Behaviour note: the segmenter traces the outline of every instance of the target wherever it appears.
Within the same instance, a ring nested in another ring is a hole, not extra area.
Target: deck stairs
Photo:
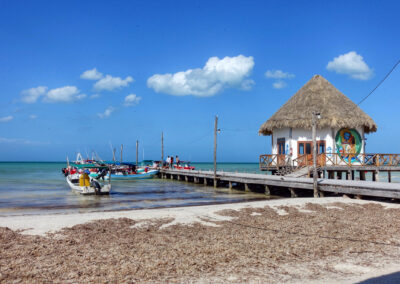
[[[308,175],[309,169],[310,171],[309,167],[295,167],[287,165],[280,168],[276,173],[276,175],[290,177],[297,177],[295,178],[303,177],[307,177]]]

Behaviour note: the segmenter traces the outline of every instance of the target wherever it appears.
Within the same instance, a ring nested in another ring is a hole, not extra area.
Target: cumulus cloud
[[[13,120],[13,116],[7,116],[5,117],[0,117],[0,122],[8,122],[12,120]]]
[[[86,96],[85,94],[81,94],[77,87],[73,86],[64,86],[66,87],[62,87],[54,89],[49,90],[45,96],[44,95],[43,101],[49,103],[67,103],[76,101],[85,98]]]
[[[124,101],[124,105],[127,106],[133,106],[138,104],[142,98],[137,96],[136,94],[131,94],[127,96],[126,96]]]
[[[267,78],[280,79],[290,79],[295,77],[295,75],[288,72],[284,72],[281,70],[267,70],[265,74],[265,75]]]
[[[98,113],[97,115],[101,118],[104,119],[102,118],[106,118],[110,116],[115,110],[115,108],[111,106],[109,107],[102,113]]]
[[[98,80],[102,78],[103,76],[104,75],[95,68],[94,68],[90,70],[87,70],[80,75],[81,80],[82,79],[91,80]]]
[[[278,81],[273,83],[273,88],[277,89],[281,89],[287,86],[287,84],[283,81]]]
[[[330,71],[335,71],[336,73],[349,75],[352,78],[362,80],[367,80],[371,78],[373,74],[373,70],[366,64],[362,56],[358,54],[354,51],[344,54],[338,56],[328,63],[326,68]]]
[[[110,91],[121,88],[126,87],[132,82],[134,81],[132,77],[130,76],[129,76],[124,79],[123,79],[119,77],[113,77],[110,75],[106,75],[106,76],[98,81],[94,84],[94,88],[98,91],[106,90]]]
[[[37,86],[39,87],[28,89],[29,90],[24,90],[21,92],[22,96],[22,102],[32,104],[30,103],[35,103],[39,98],[41,96],[47,91],[47,87],[43,86]]]
[[[245,89],[249,89],[254,83],[252,80],[246,79],[250,74],[254,66],[254,61],[253,57],[246,57],[241,55],[234,57],[227,57],[220,59],[217,57],[210,57],[203,68],[190,69],[172,74],[171,73],[163,74],[156,74],[152,76],[146,81],[149,88],[153,88],[156,92],[160,92],[172,95],[180,96],[191,95],[204,97],[209,96],[213,96],[225,88],[232,87],[237,87]]]

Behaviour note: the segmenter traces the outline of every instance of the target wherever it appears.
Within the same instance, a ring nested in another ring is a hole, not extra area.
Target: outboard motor
[[[95,190],[95,194],[97,195],[101,193],[101,186],[98,181],[97,181],[94,179],[92,179],[90,183],[91,187],[93,187]]]

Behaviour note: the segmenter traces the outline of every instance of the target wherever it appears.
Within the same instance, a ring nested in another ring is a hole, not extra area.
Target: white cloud
[[[5,116],[7,117],[2,117],[0,118],[0,122],[8,122],[12,120],[13,120],[13,116]]]
[[[124,105],[127,106],[133,106],[138,104],[142,98],[137,96],[136,94],[131,94],[127,96],[126,96],[124,101]]]
[[[210,57],[203,68],[190,69],[173,74],[169,73],[165,74],[156,74],[152,76],[146,81],[149,88],[153,88],[155,91],[178,96],[192,95],[204,97],[209,96],[213,96],[225,88],[232,87],[237,87],[245,89],[249,89],[254,83],[252,80],[246,79],[250,74],[254,66],[254,60],[252,56],[246,57],[241,55],[234,57],[227,57],[220,59],[217,57]]]
[[[287,86],[287,84],[283,81],[278,81],[274,83],[273,82],[273,87],[276,89],[281,89]]]
[[[104,90],[113,91],[111,90],[118,89],[128,86],[129,84],[130,83],[134,81],[132,77],[130,76],[129,76],[124,79],[119,78],[121,77],[113,77],[110,75],[106,75],[106,76],[98,81],[94,84],[94,88],[99,91]]]
[[[10,138],[0,137],[0,145],[1,143],[5,143],[10,144],[8,143],[16,144],[20,144],[37,145],[43,145],[50,144],[47,142],[43,142],[33,141],[25,139],[15,138]]]
[[[111,106],[109,107],[102,113],[98,113],[98,116],[103,119],[104,118],[106,118],[110,116],[115,110],[115,108]]]
[[[354,51],[341,55],[335,58],[327,64],[327,70],[331,71],[335,71],[336,73],[349,75],[352,78],[362,80],[367,80],[371,78],[373,74],[373,70],[369,68],[369,67],[365,62],[362,56],[358,54]]]
[[[90,97],[90,99],[95,99],[100,97],[100,94],[92,94]]]
[[[94,68],[90,70],[87,70],[80,75],[81,80],[82,79],[91,80],[98,80],[102,78],[103,76],[104,75],[95,68]]]
[[[28,117],[31,119],[35,119],[39,116],[33,114]]]
[[[41,95],[42,96],[47,91],[47,87],[43,86],[38,86],[38,87],[25,90],[21,92],[22,96],[22,102],[27,103],[35,103]]]
[[[77,87],[73,86],[64,86],[66,87],[62,87],[54,89],[49,90],[45,96],[43,100],[44,102],[53,103],[65,103],[72,102],[85,98],[86,96],[85,94],[81,94]]]
[[[287,72],[284,72],[280,70],[267,70],[265,74],[265,75],[267,78],[282,79],[290,79],[295,77],[295,75]]]

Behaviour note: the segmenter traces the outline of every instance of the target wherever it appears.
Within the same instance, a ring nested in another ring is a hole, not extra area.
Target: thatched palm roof
[[[373,120],[346,96],[338,90],[330,83],[326,79],[319,75],[315,75],[268,120],[260,126],[259,134],[266,135],[271,135],[274,129],[287,128],[295,128],[312,129],[312,114],[314,110],[321,114],[321,119],[318,120],[318,128],[328,127],[337,128],[352,128],[363,127],[366,134],[377,130],[377,126]]]

